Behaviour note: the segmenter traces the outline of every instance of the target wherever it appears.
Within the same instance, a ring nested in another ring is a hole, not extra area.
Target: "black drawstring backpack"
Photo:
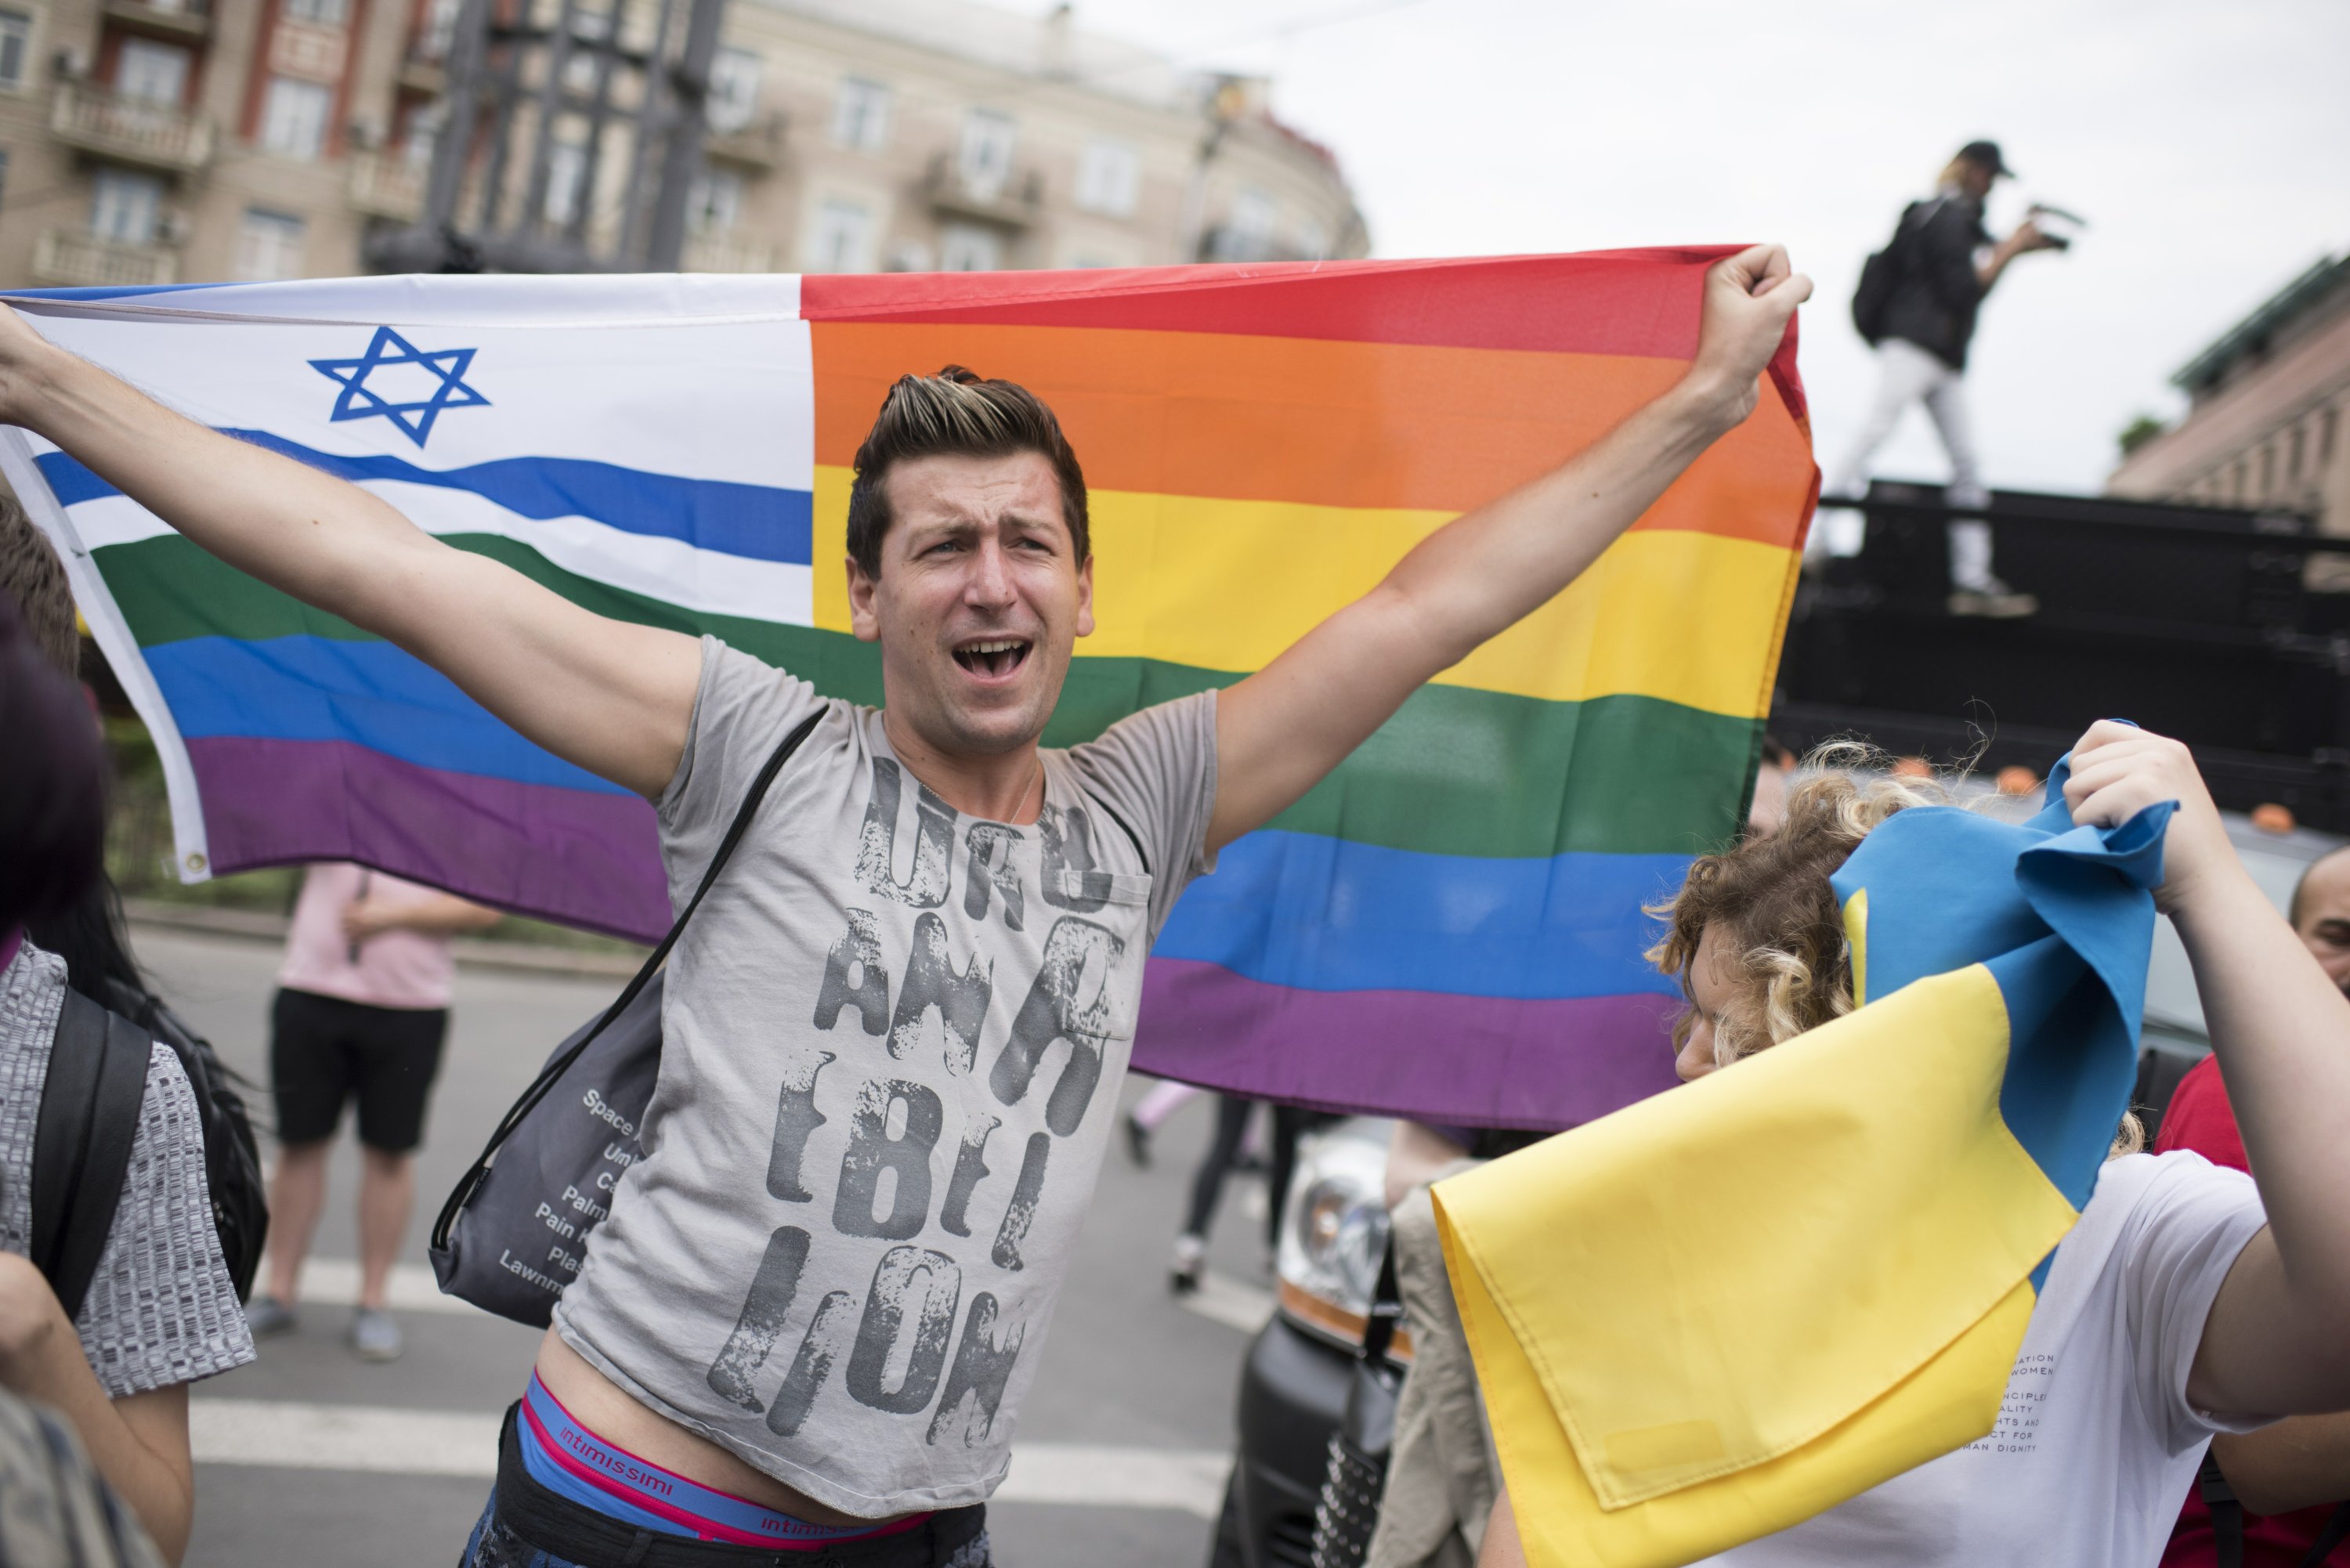
[[[543,1329],[549,1324],[554,1304],[580,1265],[587,1236],[606,1213],[620,1176],[641,1156],[640,1127],[658,1079],[661,1048],[662,965],[745,832],[776,774],[829,709],[810,716],[787,736],[763,764],[686,908],[610,1006],[557,1047],[537,1076],[504,1116],[482,1153],[448,1197],[432,1230],[430,1255],[441,1290],[503,1317]]]

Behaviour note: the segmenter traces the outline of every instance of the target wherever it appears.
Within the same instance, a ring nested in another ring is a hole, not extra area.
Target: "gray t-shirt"
[[[1214,694],[1206,693],[1136,712],[1089,744],[1045,753],[1044,808],[1033,826],[964,819],[895,760],[878,711],[823,699],[808,685],[710,639],[686,752],[657,805],[672,902],[683,907],[761,765],[785,735],[818,708],[824,716],[785,770],[668,963],[662,1065],[637,1160],[619,1181],[554,1318],[567,1343],[648,1406],[834,1509],[866,1517],[983,1501],[1004,1476],[1013,1431],[1114,1119],[1149,945],[1184,884],[1212,867],[1203,842],[1214,793]]]
[[[77,1324],[84,1353],[110,1398],[161,1388],[224,1372],[255,1359],[254,1345],[220,1246],[210,1202],[200,1110],[183,1069],[170,1047],[159,1042],[152,1049],[124,1189]],[[41,1098],[67,985],[65,961],[26,941],[0,977],[0,1249],[29,1255],[32,1214],[30,1176]]]

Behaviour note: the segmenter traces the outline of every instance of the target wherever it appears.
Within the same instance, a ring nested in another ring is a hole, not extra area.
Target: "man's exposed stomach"
[[[823,1505],[795,1489],[756,1469],[727,1449],[649,1409],[598,1370],[550,1328],[543,1339],[536,1362],[539,1379],[576,1421],[612,1446],[706,1487],[729,1493],[810,1523],[836,1526],[884,1522],[858,1518]]]

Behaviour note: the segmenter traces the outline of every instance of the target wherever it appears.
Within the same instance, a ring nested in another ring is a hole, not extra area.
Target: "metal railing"
[[[1009,227],[1024,227],[1038,219],[1043,203],[1043,180],[1038,171],[1013,168],[1000,184],[983,186],[966,180],[955,157],[942,151],[931,157],[924,182],[924,192],[932,208],[952,215],[973,218]]]
[[[211,161],[214,136],[210,119],[170,106],[129,98],[81,82],[62,82],[57,87],[52,113],[51,132],[62,142],[127,161],[175,171],[198,169]]]
[[[413,223],[421,212],[427,168],[400,154],[372,151],[354,154],[349,160],[348,197],[354,209],[364,213]]]
[[[744,274],[773,271],[774,247],[767,242],[725,234],[688,235],[681,260],[683,270],[690,272]]]
[[[82,230],[57,228],[46,231],[36,241],[32,265],[33,275],[43,283],[77,286],[151,286],[176,282],[177,253],[173,248],[155,244],[140,244],[100,237]]]
[[[773,168],[781,158],[786,118],[778,111],[756,116],[736,125],[712,123],[705,132],[704,151],[707,157],[763,169]]]

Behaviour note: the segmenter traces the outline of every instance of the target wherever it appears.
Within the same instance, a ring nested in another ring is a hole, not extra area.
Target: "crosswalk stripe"
[[[189,1403],[192,1455],[199,1463],[490,1480],[494,1476],[500,1417],[477,1413],[203,1397]],[[1009,1476],[993,1501],[1170,1510],[1215,1517],[1231,1459],[1216,1452],[1033,1441],[1015,1445]]]
[[[1175,1298],[1179,1305],[1194,1314],[1251,1334],[1258,1331],[1274,1314],[1273,1293],[1211,1271],[1205,1272],[1196,1292]],[[400,1264],[393,1267],[388,1282],[387,1304],[396,1311],[473,1314],[481,1309],[441,1292],[431,1268],[418,1264]],[[353,1305],[359,1300],[359,1271],[356,1260],[313,1257],[305,1262],[296,1295],[302,1303],[334,1306]]]

